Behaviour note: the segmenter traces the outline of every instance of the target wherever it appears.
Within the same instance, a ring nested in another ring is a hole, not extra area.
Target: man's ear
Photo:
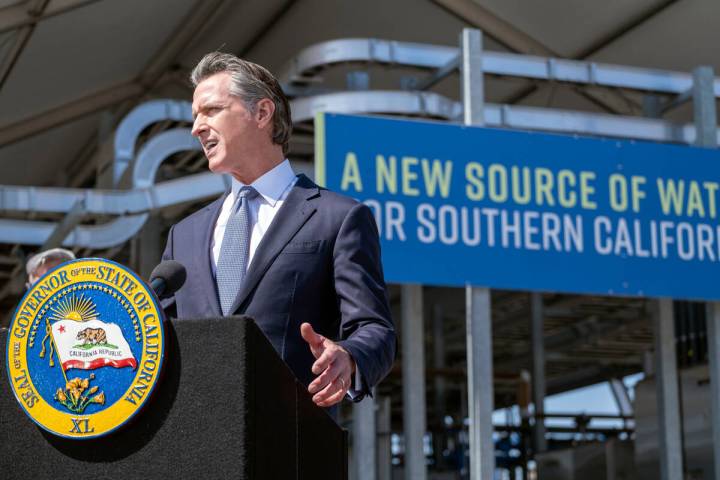
[[[274,103],[268,98],[263,98],[256,103],[254,116],[259,128],[262,129],[266,128],[268,126],[272,126],[272,122],[275,109]]]

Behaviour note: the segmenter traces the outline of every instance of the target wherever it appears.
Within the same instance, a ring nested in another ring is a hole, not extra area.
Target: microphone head
[[[157,279],[165,281],[165,288],[163,293],[166,295],[171,295],[182,287],[186,279],[186,268],[180,263],[173,260],[165,260],[155,267],[150,276],[150,282]]]

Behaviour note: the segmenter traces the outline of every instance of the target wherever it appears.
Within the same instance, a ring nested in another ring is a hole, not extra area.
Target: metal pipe
[[[680,124],[664,120],[533,107],[491,104],[484,104],[483,115],[487,126],[555,132],[689,144],[695,140],[695,127],[691,124]],[[398,91],[355,91],[315,95],[296,99],[291,102],[294,123],[311,121],[317,112],[324,111],[353,114],[364,113],[380,113],[430,117],[460,122],[463,110],[461,104],[441,95],[430,92]]]
[[[128,113],[119,124],[116,130],[114,144],[113,185],[117,186],[124,172],[128,168],[135,156],[135,150],[137,139],[148,126],[163,120],[183,121],[192,122],[191,104],[186,101],[163,99],[148,101],[138,106]]]
[[[89,213],[101,213],[134,214],[120,217],[101,225],[78,225],[65,239],[62,245],[69,246],[91,248],[106,248],[123,243],[137,233],[145,222],[149,211],[217,195],[223,192],[229,186],[229,180],[224,176],[204,173],[161,183],[148,188],[129,191],[98,191],[90,190],[72,192],[65,192],[57,197],[66,201],[68,196],[77,199],[85,198],[85,211]],[[33,245],[42,245],[49,237],[58,225],[54,222],[0,219],[0,242]],[[42,190],[36,188],[42,196]]]
[[[486,51],[483,55],[483,73],[487,74],[564,82],[674,94],[681,94],[693,86],[692,75],[682,72],[654,69],[500,52]],[[453,47],[365,38],[361,39],[342,39],[323,42],[305,48],[289,61],[280,76],[281,82],[307,84],[314,73],[334,64],[354,62],[389,64],[436,70],[448,65],[458,53],[458,49]],[[720,96],[720,79],[714,78],[714,96]]]

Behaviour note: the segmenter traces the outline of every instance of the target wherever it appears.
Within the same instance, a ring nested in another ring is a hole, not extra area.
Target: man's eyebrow
[[[195,116],[200,111],[206,110],[210,108],[214,108],[222,106],[222,104],[220,101],[212,99],[205,100],[200,100],[196,109],[194,106],[192,111]]]
[[[201,100],[199,100],[197,108],[193,103],[191,112],[194,119],[198,114],[202,109],[206,108],[206,103],[208,103]]]

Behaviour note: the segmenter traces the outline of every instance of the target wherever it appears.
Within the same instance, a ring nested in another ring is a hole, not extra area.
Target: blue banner
[[[373,209],[380,233],[387,282],[453,286],[473,285],[493,288],[714,300],[720,299],[720,226],[717,218],[720,199],[720,150],[636,141],[627,141],[460,126],[443,123],[329,114],[319,114],[316,120],[316,180],[323,185],[363,201]]]

